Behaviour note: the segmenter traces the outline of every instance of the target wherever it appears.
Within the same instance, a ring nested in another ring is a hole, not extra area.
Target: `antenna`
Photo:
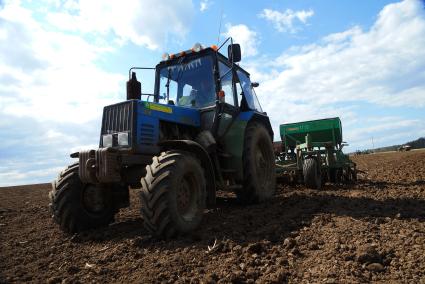
[[[217,46],[219,45],[220,39],[221,28],[223,15],[223,8],[221,8],[220,18],[219,27],[218,33]]]

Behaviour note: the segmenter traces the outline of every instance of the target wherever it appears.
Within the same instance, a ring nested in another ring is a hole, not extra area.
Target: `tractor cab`
[[[163,54],[163,60],[156,67],[154,102],[161,104],[199,110],[200,114],[201,127],[205,130],[211,130],[215,137],[222,136],[242,112],[250,112],[263,113],[262,109],[254,90],[258,83],[251,83],[249,73],[237,64],[241,59],[241,52],[239,44],[233,44],[231,37],[219,47],[215,46],[204,48],[199,44],[195,44],[193,48],[176,54]],[[219,51],[229,41],[227,58]]]
[[[224,42],[220,48],[214,45],[204,49],[200,44],[196,44],[192,49],[175,54],[164,54],[163,59],[156,67],[155,102],[199,109],[205,109],[216,105],[216,101],[228,104],[235,107],[241,107],[244,111],[253,110],[263,112],[253,89],[258,83],[251,84],[249,77],[249,73],[244,70],[237,64],[241,59],[240,45],[231,43],[228,47],[228,58],[223,55],[218,51],[224,46]]]

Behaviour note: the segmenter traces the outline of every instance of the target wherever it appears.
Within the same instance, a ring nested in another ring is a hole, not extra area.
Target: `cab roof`
[[[218,51],[217,51],[211,47],[207,47],[197,52],[190,50],[183,51],[179,53],[170,55],[174,58],[171,58],[166,60],[162,60],[161,62],[156,65],[156,68],[161,68],[167,66],[178,64],[180,59],[185,58],[194,58],[202,56],[209,55],[217,56],[217,58],[229,64],[230,66],[231,62],[229,62],[228,58]],[[245,73],[250,78],[250,74],[245,70],[237,64],[235,64],[236,69],[241,71]]]

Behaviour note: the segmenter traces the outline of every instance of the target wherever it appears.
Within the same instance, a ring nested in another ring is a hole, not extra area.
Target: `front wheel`
[[[142,205],[141,214],[144,220],[144,226],[151,234],[157,237],[169,238],[183,233],[187,233],[195,229],[200,223],[203,216],[203,212],[206,207],[206,183],[203,170],[199,161],[188,152],[180,151],[163,152],[159,157],[154,157],[152,164],[146,167],[146,176],[141,179],[142,188],[140,195]]]
[[[117,211],[113,204],[113,200],[111,196],[111,188],[106,186],[87,184],[82,183],[79,177],[78,172],[78,163],[70,166],[59,174],[59,178],[52,183],[52,190],[49,194],[50,202],[50,209],[53,215],[53,219],[58,223],[63,231],[69,233],[74,233],[94,228],[109,225],[114,219],[114,215]]]

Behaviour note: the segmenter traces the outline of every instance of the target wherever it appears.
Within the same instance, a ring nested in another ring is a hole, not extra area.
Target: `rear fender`
[[[245,111],[247,112],[242,112],[238,117],[239,120],[247,121],[248,123],[252,121],[256,121],[264,125],[269,133],[271,137],[271,138],[273,142],[274,133],[272,129],[272,128],[269,117],[265,113],[261,113],[254,111]]]
[[[270,135],[272,142],[274,139],[274,133],[268,116],[264,114],[260,113],[253,113],[253,114],[250,121],[257,121],[263,124],[266,128]]]
[[[166,140],[168,141],[163,141],[158,144],[161,148],[162,151],[173,150],[180,150],[192,153],[200,160],[202,166],[205,171],[205,175],[207,184],[207,206],[214,206],[216,201],[216,186],[214,170],[211,160],[208,154],[201,145],[194,141],[190,140]]]

